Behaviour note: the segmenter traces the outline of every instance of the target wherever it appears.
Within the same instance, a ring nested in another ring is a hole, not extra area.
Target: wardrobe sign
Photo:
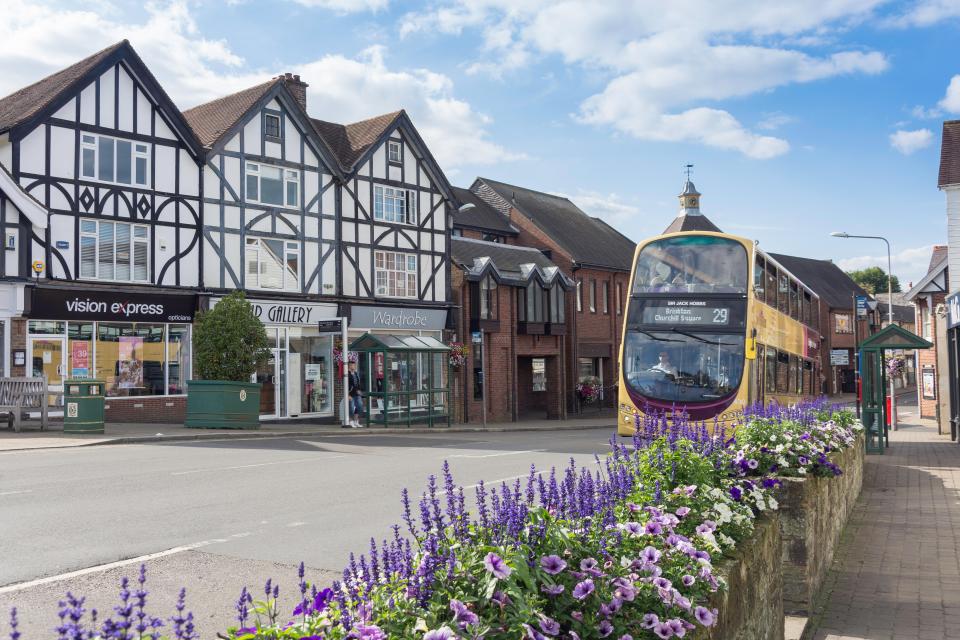
[[[445,326],[447,310],[443,309],[426,309],[387,307],[375,307],[353,306],[351,310],[351,326],[367,329],[384,329],[427,330],[433,331],[442,330]]]
[[[308,325],[314,328],[319,320],[337,318],[337,305],[328,303],[315,303],[248,299],[256,316],[266,325]],[[210,308],[214,307],[222,298],[210,298]]]
[[[107,291],[46,288],[38,287],[32,289],[29,317],[53,320],[82,320],[148,322],[193,322],[196,306],[196,295],[175,295],[156,293],[130,293],[119,291]]]

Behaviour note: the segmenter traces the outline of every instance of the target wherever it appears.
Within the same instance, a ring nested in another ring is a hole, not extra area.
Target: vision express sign
[[[180,295],[114,292],[116,291],[82,291],[58,289],[34,288],[32,292],[30,318],[54,320],[87,320],[143,322],[193,322],[196,304],[196,295]]]

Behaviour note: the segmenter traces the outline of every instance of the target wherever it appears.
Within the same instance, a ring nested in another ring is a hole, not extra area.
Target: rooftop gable
[[[850,309],[854,307],[853,295],[870,295],[855,282],[841,269],[831,261],[773,253],[769,255],[788,270],[797,278],[818,295],[820,299],[833,309]]]
[[[500,234],[512,236],[518,235],[518,231],[503,214],[470,190],[458,187],[452,187],[453,194],[458,202],[458,206],[470,204],[475,205],[466,211],[454,210],[454,227],[465,227]]]
[[[947,186],[960,184],[960,120],[952,120],[943,122],[940,164],[939,168],[938,187],[942,188]]]

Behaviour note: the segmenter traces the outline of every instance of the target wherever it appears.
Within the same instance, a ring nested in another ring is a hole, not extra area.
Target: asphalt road
[[[430,474],[439,474],[443,461],[449,459],[457,482],[467,486],[525,475],[531,462],[544,469],[567,464],[571,457],[589,464],[595,452],[605,452],[613,428],[578,431],[256,439],[113,446],[0,453],[0,613],[18,605],[25,640],[49,637],[57,622],[57,602],[67,591],[88,596],[88,605],[104,612],[112,608],[121,576],[135,577],[141,561],[147,564],[153,614],[168,616],[180,586],[188,588],[188,607],[196,613],[203,638],[209,638],[232,621],[232,604],[244,584],[259,589],[268,576],[281,581],[283,606],[293,608],[297,563],[305,561],[312,581],[325,584],[336,577],[352,552],[364,552],[371,537],[388,537],[392,523],[400,521],[400,490],[405,487],[418,496]],[[5,615],[0,618],[0,636],[5,633]]]

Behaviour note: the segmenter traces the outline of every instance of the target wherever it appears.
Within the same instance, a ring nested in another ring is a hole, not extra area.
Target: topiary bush
[[[194,323],[193,338],[195,360],[194,373],[196,379],[205,380],[248,382],[257,369],[270,355],[269,344],[264,327],[241,291],[235,291],[221,299],[212,309],[199,313]]]

